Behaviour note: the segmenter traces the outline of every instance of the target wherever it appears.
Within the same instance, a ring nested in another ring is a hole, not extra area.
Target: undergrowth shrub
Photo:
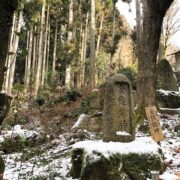
[[[69,90],[64,92],[61,96],[56,97],[53,101],[53,102],[50,103],[56,104],[64,102],[75,102],[78,98],[82,96],[79,92],[78,90],[74,89],[73,90]]]
[[[132,89],[136,90],[136,85],[137,75],[137,71],[135,67],[131,66],[124,68],[118,71],[120,72],[117,73],[120,73],[124,75],[129,79],[131,83]]]

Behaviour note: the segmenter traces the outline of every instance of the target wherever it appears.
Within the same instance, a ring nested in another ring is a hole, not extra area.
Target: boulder
[[[0,125],[1,125],[7,114],[9,110],[12,97],[4,93],[0,93]]]
[[[160,89],[174,91],[178,91],[177,81],[175,77],[174,76],[171,65],[170,64],[166,59],[164,59],[160,61],[157,65],[157,89]]]
[[[81,114],[79,118],[72,128],[73,129],[81,129],[86,130],[90,132],[102,132],[102,113],[100,112],[98,113],[92,115],[92,116],[84,114]]]
[[[147,144],[144,144],[147,148],[144,152],[138,153],[136,150],[128,152],[128,148],[134,149],[138,149],[138,147],[134,147],[133,144],[129,144],[129,147],[127,144],[119,143],[114,144],[112,141],[108,146],[108,143],[87,141],[88,142],[80,142],[74,145],[74,148],[72,152],[72,163],[71,174],[73,178],[80,178],[80,180],[120,180],[124,179],[129,180],[145,180],[150,177],[150,171],[155,170],[163,172],[164,170],[164,165],[160,156],[158,153],[148,152],[149,148]],[[122,149],[124,145],[124,151]],[[140,146],[143,144],[138,144]]]
[[[159,107],[162,108],[180,108],[180,92],[173,91],[157,90],[156,93],[157,102]]]

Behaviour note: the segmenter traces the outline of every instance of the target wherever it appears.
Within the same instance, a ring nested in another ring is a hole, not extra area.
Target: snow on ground
[[[35,137],[38,136],[39,133],[35,131],[31,131],[24,129],[22,129],[21,125],[15,125],[12,129],[8,131],[3,131],[2,129],[0,137],[0,143],[4,141],[5,140],[3,139],[10,138],[18,136],[25,138]]]
[[[179,180],[180,178],[180,177],[177,176],[173,174],[171,174],[167,172],[163,173],[161,176],[160,174],[160,179],[165,180]]]
[[[116,153],[114,152],[126,153],[130,152],[145,153],[157,153],[159,147],[161,146],[164,156],[164,160],[167,165],[167,169],[165,173],[159,177],[163,179],[168,180],[177,180],[176,172],[180,172],[180,134],[174,131],[175,126],[180,123],[180,117],[177,115],[161,115],[161,123],[165,137],[165,141],[161,142],[160,146],[155,143],[151,138],[148,133],[138,132],[136,135],[136,141],[129,143],[120,143],[112,142],[106,143],[99,140],[95,140],[94,134],[89,133],[85,130],[84,133],[89,135],[85,139],[85,141],[77,142],[80,139],[76,139],[72,132],[66,133],[61,135],[55,139],[50,141],[46,148],[45,152],[40,155],[34,157],[27,160],[22,160],[23,153],[6,154],[2,155],[6,163],[6,167],[4,175],[4,180],[27,180],[31,178],[50,179],[54,178],[56,180],[71,180],[70,174],[71,162],[70,153],[73,148],[80,147],[84,147],[88,152],[92,152],[92,144],[96,150],[101,151],[108,156],[110,151]],[[20,125],[16,125],[11,131],[2,131],[0,135],[0,142],[2,142],[5,138],[13,136],[17,134],[21,136],[30,138],[31,136],[38,135],[39,130],[34,128],[34,131],[28,131],[27,129],[23,129]],[[73,145],[71,144],[76,143]]]

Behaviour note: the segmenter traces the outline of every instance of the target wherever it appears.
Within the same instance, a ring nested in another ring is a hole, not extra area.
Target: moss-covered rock
[[[161,158],[158,156],[153,155],[149,154],[137,154],[129,153],[131,154],[123,155],[122,156],[122,162],[124,170],[129,176],[131,179],[136,180],[146,180],[148,176],[150,179],[150,171],[155,170],[161,171],[161,173],[164,169],[164,166],[162,162],[161,163]]]
[[[4,173],[5,167],[5,165],[3,160],[1,156],[0,157],[0,177],[1,179],[1,175]]]
[[[144,154],[130,153],[120,154],[116,153],[109,156],[108,157],[103,154],[96,151],[94,151],[90,154],[86,153],[87,152],[82,149],[78,148],[79,149],[74,149],[72,155],[72,166],[71,173],[74,179],[75,178],[79,178],[82,180],[123,180],[124,178],[127,180],[145,180],[150,177],[150,171],[154,170],[161,171],[161,173],[164,169],[164,166],[161,160],[160,156],[153,154]]]

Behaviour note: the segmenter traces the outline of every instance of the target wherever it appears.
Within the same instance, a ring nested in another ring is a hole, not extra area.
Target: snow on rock
[[[118,136],[132,136],[130,134],[125,131],[117,131],[116,134]]]
[[[158,154],[158,150],[159,146],[154,142],[153,142],[151,138],[147,137],[141,137],[143,138],[138,138],[134,141],[129,143],[111,142],[93,141],[84,141],[78,142],[74,145],[73,146],[74,150],[76,148],[83,148],[87,153],[92,154],[93,151],[95,151],[105,154],[103,155],[107,157],[110,155],[118,153],[121,154],[135,153],[140,154]]]
[[[170,95],[168,94],[173,94],[179,96],[180,96],[180,92],[178,91],[169,91],[161,89],[157,90],[157,92],[158,92],[165,95],[166,96]]]

